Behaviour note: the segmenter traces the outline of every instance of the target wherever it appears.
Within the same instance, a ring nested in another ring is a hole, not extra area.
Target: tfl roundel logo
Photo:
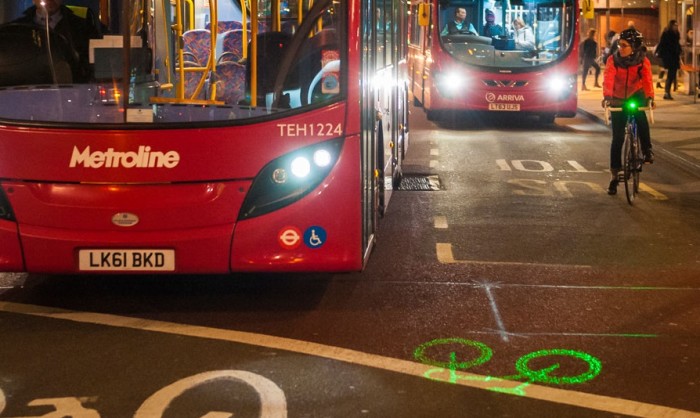
[[[301,231],[297,228],[293,226],[287,226],[280,231],[278,235],[278,241],[281,247],[289,250],[297,248],[301,243],[302,235]]]

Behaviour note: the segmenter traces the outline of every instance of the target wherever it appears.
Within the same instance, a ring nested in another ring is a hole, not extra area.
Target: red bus
[[[423,107],[429,120],[438,119],[445,114],[462,111],[517,112],[538,115],[543,122],[552,123],[555,117],[574,117],[577,109],[577,79],[579,34],[577,28],[578,4],[576,0],[433,0],[412,0],[410,8],[408,57],[410,88],[415,104]],[[461,25],[454,23],[467,14]]]
[[[0,118],[0,271],[51,273],[199,273],[317,271],[361,271],[374,245],[380,217],[401,177],[401,163],[409,142],[405,45],[407,6],[399,0],[82,0],[65,0],[58,23],[39,19],[52,13],[56,0],[46,0],[37,7],[27,0],[2,2],[0,10]],[[60,26],[63,20],[72,21],[79,31]]]

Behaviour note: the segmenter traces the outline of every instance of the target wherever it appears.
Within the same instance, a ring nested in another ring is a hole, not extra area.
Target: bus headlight
[[[553,77],[548,81],[548,85],[554,95],[558,97],[565,97],[572,92],[576,83],[576,76],[566,76],[558,75]]]
[[[442,95],[449,97],[463,94],[463,89],[467,86],[467,82],[465,75],[455,71],[449,71],[445,72],[438,72],[435,76],[436,84]]]
[[[306,157],[301,156],[294,159],[291,163],[291,170],[292,174],[301,179],[305,178],[310,173],[311,169],[311,165],[309,161]]]
[[[292,204],[305,196],[325,179],[337,161],[343,144],[343,139],[339,138],[303,148],[282,156],[268,163],[256,176],[246,196],[237,219],[244,220],[265,214]]]

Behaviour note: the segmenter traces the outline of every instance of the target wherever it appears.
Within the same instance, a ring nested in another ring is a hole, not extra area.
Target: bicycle
[[[605,110],[605,117],[606,125],[610,125],[611,112],[625,112],[627,116],[627,120],[625,126],[625,134],[622,149],[622,172],[618,174],[618,181],[624,182],[627,201],[632,206],[639,190],[639,180],[641,171],[644,164],[644,158],[638,134],[637,125],[636,114],[641,111],[649,111],[649,122],[653,124],[653,108],[650,106],[639,106],[637,102],[633,99],[629,99],[623,103],[621,107],[611,107],[609,103],[606,103]]]

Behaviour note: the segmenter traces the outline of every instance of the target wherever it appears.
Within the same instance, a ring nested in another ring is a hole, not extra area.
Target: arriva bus
[[[408,122],[405,47],[407,4],[396,0],[228,0],[13,0],[0,3],[0,176],[0,271],[54,273],[222,273],[244,271],[358,271],[364,268],[376,239],[379,220],[402,174],[401,164],[408,145]]]
[[[411,90],[415,104],[423,107],[430,120],[438,119],[448,113],[464,111],[515,112],[537,115],[546,123],[552,123],[555,117],[575,117],[577,102],[576,82],[578,63],[578,2],[572,0],[412,0],[410,8],[408,62]]]

